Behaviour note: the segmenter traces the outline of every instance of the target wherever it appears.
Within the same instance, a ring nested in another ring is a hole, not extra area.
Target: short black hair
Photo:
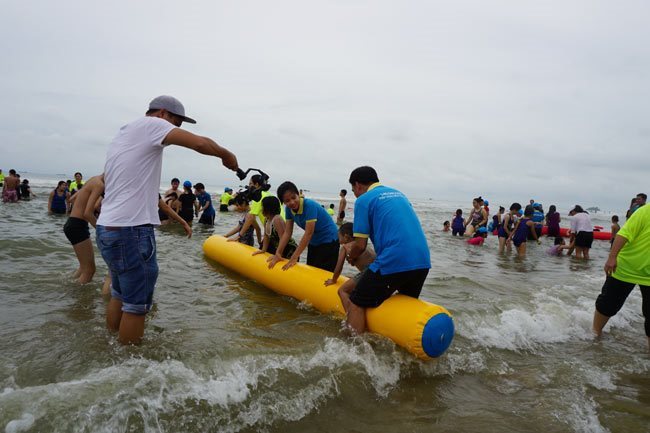
[[[447,220],[443,222],[443,226],[449,225],[451,223]]]
[[[617,215],[613,215],[611,219],[613,222],[617,222],[619,221],[619,217]]]
[[[638,193],[636,197],[641,197],[643,200],[647,200],[647,194],[643,193]]]
[[[563,241],[563,238],[560,236],[556,236],[558,237],[555,237],[554,241],[554,245],[561,245]]]
[[[201,190],[205,189],[205,188],[204,184],[203,184],[199,182],[194,185],[195,190],[196,189],[203,189]]]
[[[15,169],[10,169],[9,172],[11,175],[15,175],[16,173]]]
[[[172,178],[171,183],[174,183],[175,182],[180,184],[180,180],[177,178]]]
[[[353,170],[350,175],[349,179],[349,183],[352,185],[359,183],[363,185],[370,185],[379,182],[379,178],[375,169],[369,166],[362,166]]]
[[[461,210],[463,209],[457,209],[456,211],[456,215],[458,216],[462,216],[463,211]]]
[[[78,175],[82,176],[83,175],[79,172],[75,172],[74,174],[75,178],[77,174]]]
[[[286,181],[281,184],[280,185],[277,190],[277,196],[279,200],[283,202],[284,196],[287,192],[291,192],[299,195],[299,191],[296,185],[290,181]]]
[[[268,196],[263,198],[261,203],[263,211],[263,214],[271,215],[272,216],[279,215],[281,212],[281,207],[280,202],[277,197],[273,196]]]
[[[347,195],[347,190],[345,189],[341,189],[340,193],[344,195],[344,196]]]
[[[531,205],[527,205],[524,210],[524,214],[525,216],[529,216],[533,215],[534,211],[534,209]]]
[[[334,204],[330,204],[329,207],[329,208],[334,209],[335,207],[335,205]]]
[[[234,197],[233,202],[236,206],[237,205],[249,204],[249,201],[245,194],[238,194],[238,195]]]
[[[522,209],[522,205],[516,202],[510,206],[510,210],[513,211],[513,210],[518,212],[519,211]]]
[[[341,225],[338,231],[341,235],[347,235],[353,237],[353,224],[354,223],[348,222]]]

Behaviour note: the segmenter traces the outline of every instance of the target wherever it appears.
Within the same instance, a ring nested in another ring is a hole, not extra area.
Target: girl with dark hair
[[[271,254],[275,254],[278,246],[286,228],[285,222],[280,215],[281,211],[281,206],[279,200],[274,196],[269,196],[262,199],[262,213],[265,219],[263,240],[261,248],[253,253],[253,256],[267,252]],[[294,239],[291,237],[283,252],[282,257],[287,259],[291,257],[295,251],[297,245]]]
[[[487,225],[488,217],[487,213],[483,207],[482,208],[483,201],[482,197],[478,197],[473,199],[473,207],[470,211],[468,219],[465,222],[465,226],[467,230],[466,236],[470,236],[480,228]]]
[[[197,208],[196,196],[192,193],[192,183],[187,180],[183,183],[183,193],[177,198],[180,203],[180,209],[179,214],[187,223],[191,225]]]
[[[560,236],[560,222],[561,220],[559,212],[557,212],[555,205],[551,205],[548,212],[545,217],[548,230],[547,235],[550,237],[556,237]]]

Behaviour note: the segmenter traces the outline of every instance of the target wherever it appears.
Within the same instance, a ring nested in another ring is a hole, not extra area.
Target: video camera
[[[242,197],[249,201],[260,201],[262,197],[262,192],[270,189],[271,185],[268,184],[269,176],[261,170],[256,168],[250,168],[245,171],[241,169],[237,169],[237,175],[240,180],[244,180],[248,175],[251,171],[259,173],[260,179],[260,187],[252,187],[248,185],[244,186],[244,189],[239,190],[236,194],[236,196]],[[230,204],[235,201],[233,199]]]

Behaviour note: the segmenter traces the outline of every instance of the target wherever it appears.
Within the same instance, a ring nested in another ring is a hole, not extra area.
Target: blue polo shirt
[[[286,220],[289,221],[293,220],[296,224],[304,230],[307,222],[311,221],[315,221],[315,230],[309,244],[315,246],[333,242],[338,240],[338,232],[337,227],[328,213],[321,205],[311,199],[301,198],[298,211],[296,212],[286,207]]]
[[[208,201],[210,201],[210,205],[202,212],[206,215],[212,215],[216,213],[214,208],[210,194],[206,191],[202,192],[204,193],[199,194],[196,196],[199,203],[201,207],[205,205]]]
[[[383,275],[391,274],[419,269],[427,269],[431,268],[429,248],[419,220],[406,196],[397,190],[375,183],[365,193],[358,197],[355,203],[353,229],[355,237],[370,238],[373,244],[377,256],[375,260],[369,267],[374,273],[378,271]]]

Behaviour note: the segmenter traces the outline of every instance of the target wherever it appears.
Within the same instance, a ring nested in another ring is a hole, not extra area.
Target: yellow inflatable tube
[[[332,273],[300,263],[287,271],[283,271],[281,262],[272,269],[268,269],[267,262],[268,254],[252,255],[255,248],[236,242],[228,242],[225,237],[214,235],[205,240],[203,247],[206,256],[222,265],[267,287],[282,295],[289,296],[309,304],[323,313],[345,313],[337,293],[339,286],[346,281],[345,277],[340,277],[337,285],[325,286],[324,281],[332,276]],[[367,326],[370,331],[387,337],[420,358],[425,359],[439,356],[450,346],[454,332],[454,325],[449,312],[443,307],[398,294],[393,296],[376,308],[367,309]]]

